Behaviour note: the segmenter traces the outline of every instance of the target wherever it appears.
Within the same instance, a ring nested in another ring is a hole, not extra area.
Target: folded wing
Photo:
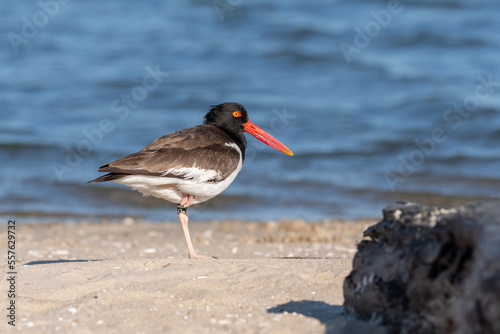
[[[206,182],[219,182],[225,179],[236,169],[241,158],[240,150],[232,138],[223,131],[212,125],[201,125],[173,133],[159,138],[138,152],[113,161],[100,167],[98,171],[110,173],[91,181],[92,183],[117,180],[129,175],[140,175],[186,179],[201,183]]]

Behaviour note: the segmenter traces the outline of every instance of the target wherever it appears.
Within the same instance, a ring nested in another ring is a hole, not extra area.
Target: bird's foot
[[[196,253],[193,247],[188,227],[188,221],[187,208],[182,205],[182,203],[177,206],[178,212],[178,217],[182,227],[188,249],[189,258],[194,259],[212,259],[216,257],[205,256],[196,254]]]
[[[192,259],[217,259],[217,257],[210,256],[206,256],[194,254],[189,254],[189,258]]]

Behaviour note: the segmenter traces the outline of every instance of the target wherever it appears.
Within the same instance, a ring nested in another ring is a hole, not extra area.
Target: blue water
[[[138,2],[129,0],[45,2],[45,11],[38,2],[8,1],[2,5],[0,64],[0,215],[24,220],[140,217],[151,220],[176,220],[174,205],[159,199],[147,198],[118,184],[85,184],[99,175],[96,171],[101,164],[137,151],[161,135],[199,124],[210,105],[233,100],[245,105],[253,122],[266,129],[295,152],[295,157],[286,156],[249,137],[248,156],[241,174],[222,195],[190,212],[194,220],[235,218],[257,220],[292,218],[316,219],[378,217],[382,207],[395,200],[413,200],[430,204],[458,204],[480,199],[500,197],[500,26],[498,1],[427,0],[423,1],[253,1],[236,0],[171,2],[163,1]]]

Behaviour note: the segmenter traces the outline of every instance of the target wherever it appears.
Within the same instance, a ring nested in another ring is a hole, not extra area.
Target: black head
[[[214,125],[224,130],[233,138],[243,151],[246,147],[246,140],[243,133],[244,129],[243,124],[247,123],[249,119],[248,114],[244,106],[234,102],[228,102],[217,105],[212,105],[210,111],[205,116],[204,124],[209,124]]]
[[[293,152],[280,142],[268,133],[251,122],[250,121],[246,109],[240,104],[232,102],[228,102],[213,106],[210,106],[213,108],[206,114],[204,124],[208,124],[215,125],[229,134],[240,148],[244,157],[246,145],[246,140],[243,131],[247,132],[266,144],[280,151],[289,155],[293,155]]]
[[[243,129],[243,124],[247,123],[249,119],[248,114],[244,106],[240,104],[233,102],[228,102],[217,105],[212,105],[210,110],[205,116],[205,124],[212,124],[217,126],[225,130],[229,130],[232,132],[242,132],[244,128]]]

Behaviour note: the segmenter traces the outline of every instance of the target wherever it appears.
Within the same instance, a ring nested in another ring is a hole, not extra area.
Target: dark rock
[[[347,314],[391,326],[392,333],[452,333],[456,334],[475,333],[500,333],[500,201],[487,201],[456,207],[433,207],[410,203],[398,203],[383,209],[383,220],[365,231],[363,235],[372,239],[360,242],[357,253],[353,261],[353,270],[344,282],[344,309]]]

